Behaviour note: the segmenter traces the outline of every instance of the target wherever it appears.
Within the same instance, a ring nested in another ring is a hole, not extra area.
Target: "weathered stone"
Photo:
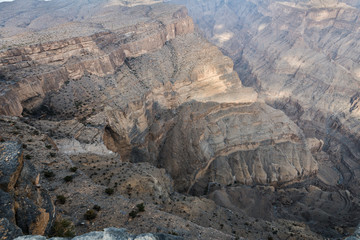
[[[16,142],[5,142],[0,144],[0,188],[5,191],[9,191],[13,190],[21,171],[23,164],[22,147],[20,143]]]
[[[12,196],[8,193],[5,192],[0,189],[0,218],[5,218],[9,220],[12,224],[16,224],[15,217],[14,204],[14,200]]]
[[[92,232],[79,236],[72,238],[72,240],[181,240],[184,238],[165,234],[154,234],[150,233],[137,235],[134,235],[127,233],[126,229],[120,228],[122,229],[114,228],[107,228],[102,232],[98,231],[96,232]],[[16,240],[46,240],[46,238],[42,236],[22,236],[15,239]],[[48,240],[64,240],[69,238],[51,238]]]
[[[0,218],[0,239],[3,240],[10,240],[15,238],[23,234],[20,228],[19,228],[14,224],[10,222],[9,221],[7,218]]]
[[[16,212],[16,223],[23,231],[26,234],[42,235],[49,232],[52,224],[55,218],[55,208],[49,195],[46,190],[39,188],[38,182],[39,180],[39,174],[31,163],[25,162],[24,166],[19,177],[15,190]]]

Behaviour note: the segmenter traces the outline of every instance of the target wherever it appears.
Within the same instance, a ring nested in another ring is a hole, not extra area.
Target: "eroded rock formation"
[[[13,238],[20,235],[25,234],[43,235],[49,232],[55,216],[55,211],[54,206],[48,194],[45,190],[40,188],[39,181],[39,175],[31,164],[23,160],[22,145],[16,142],[10,141],[0,144],[0,168],[2,187],[0,191],[1,201],[0,199],[1,239]]]
[[[337,188],[337,182],[343,180],[338,173],[346,170],[334,168],[333,161],[344,145],[337,145],[339,141],[328,141],[316,123],[326,123],[333,131],[327,133],[350,143],[357,136],[342,134],[337,130],[342,123],[337,115],[325,120],[321,112],[306,104],[298,96],[306,92],[303,86],[284,83],[284,78],[276,79],[280,72],[287,76],[297,76],[302,71],[292,72],[285,67],[273,74],[267,64],[279,61],[272,56],[283,54],[281,38],[273,40],[269,15],[291,9],[306,9],[306,4],[264,2],[263,8],[258,7],[254,1],[235,2],[227,1],[193,1],[190,5],[193,14],[200,5],[210,16],[199,15],[194,17],[210,39],[221,46],[223,51],[235,60],[235,68],[243,78],[243,84],[234,70],[233,61],[195,31],[194,24],[184,7],[164,4],[138,5],[149,1],[135,1],[133,6],[125,1],[91,1],[90,5],[79,2],[54,0],[49,2],[28,1],[29,14],[26,18],[8,3],[2,12],[13,12],[19,19],[0,14],[4,27],[0,28],[1,42],[5,46],[0,52],[0,104],[0,114],[21,116],[26,118],[5,118],[3,138],[21,137],[32,148],[25,150],[35,156],[31,163],[47,178],[40,181],[51,190],[52,199],[61,194],[67,200],[60,206],[62,214],[76,222],[75,227],[77,234],[103,229],[114,223],[119,227],[126,226],[132,233],[151,232],[174,233],[188,239],[230,239],[240,236],[251,238],[285,238],[322,239],[315,231],[327,237],[338,237],[347,234],[351,221],[359,211],[358,199],[354,193]],[[238,31],[238,18],[232,20],[235,15],[256,25],[260,20],[263,24],[256,32],[269,33],[268,41],[275,41],[281,45],[272,48],[261,41],[265,35],[252,42],[246,29],[254,30],[245,23]],[[32,209],[26,209],[27,199],[21,199],[19,212],[46,221],[48,217],[42,210],[37,216]],[[84,212],[95,204],[101,206],[97,221],[84,220]],[[134,218],[131,214],[139,203],[145,202],[146,212]],[[54,16],[42,15],[40,10],[45,7],[54,8]],[[355,93],[351,99],[352,112],[356,113],[358,97]],[[49,19],[47,27],[39,27],[38,21],[44,18]],[[356,149],[353,144],[351,150],[346,152],[350,162]],[[116,194],[103,197],[106,188],[111,188]],[[249,44],[252,48],[238,47],[239,42]],[[204,21],[213,17],[214,12],[219,22]],[[263,46],[263,51],[253,53],[251,49]],[[19,221],[25,229],[38,228],[27,225]],[[58,12],[60,7],[68,9],[68,13]],[[328,209],[330,203],[334,203],[336,211]],[[316,116],[315,124],[310,123],[311,116]],[[326,150],[334,145],[334,154]],[[14,21],[27,23],[14,26]],[[337,209],[343,209],[343,214],[336,214]],[[305,125],[319,131],[311,132]],[[227,32],[222,29],[232,29],[234,33]],[[290,58],[289,63],[300,62]],[[328,225],[332,231],[324,232]],[[305,72],[301,83],[305,83]],[[281,88],[281,94],[274,95]]]

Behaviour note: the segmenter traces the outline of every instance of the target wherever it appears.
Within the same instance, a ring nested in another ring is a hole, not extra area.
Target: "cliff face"
[[[240,1],[217,1],[185,0],[173,2],[184,4],[188,7],[190,14],[205,36],[213,43],[222,49],[223,53],[233,59],[243,85],[255,87],[260,98],[273,107],[281,110],[302,129],[319,164],[319,171],[316,177],[322,190],[331,192],[346,189],[356,196],[360,194],[358,186],[360,176],[357,170],[359,166],[359,131],[360,123],[358,103],[359,75],[358,47],[359,35],[358,31],[360,10],[358,1]]]
[[[145,232],[170,230],[165,220],[169,218],[173,227],[181,226],[177,233],[192,239],[204,234],[203,239],[229,239],[238,235],[256,238],[265,238],[281,232],[281,239],[294,235],[311,239],[319,239],[305,224],[296,224],[291,221],[308,221],[308,215],[289,214],[293,208],[287,207],[287,197],[296,196],[304,211],[314,214],[321,211],[321,218],[334,217],[334,212],[326,212],[326,203],[311,210],[307,203],[314,198],[312,188],[317,182],[318,165],[312,154],[323,157],[321,150],[323,142],[313,137],[308,140],[300,128],[284,113],[269,106],[253,88],[244,87],[234,69],[233,61],[194,30],[194,24],[184,7],[163,4],[141,5],[129,8],[124,1],[94,1],[88,9],[83,1],[52,1],[48,2],[30,1],[28,25],[14,25],[14,21],[24,21],[25,16],[2,18],[4,26],[1,30],[3,45],[14,43],[0,52],[1,87],[0,114],[22,116],[26,122],[47,135],[29,150],[38,157],[34,161],[39,168],[56,172],[55,179],[43,179],[44,184],[54,191],[52,197],[63,193],[72,200],[62,206],[66,215],[77,221],[83,221],[82,209],[90,204],[101,203],[105,209],[98,222],[75,225],[79,233],[103,228],[114,222],[128,225],[131,230]],[[127,216],[140,199],[149,201],[149,213],[142,214],[141,224]],[[80,180],[62,186],[66,173],[75,165],[80,170],[71,176]],[[46,6],[54,9],[54,16],[43,16],[36,10]],[[343,217],[356,208],[348,195],[344,200],[347,207]],[[114,188],[116,195],[106,199],[101,195],[105,188]],[[180,193],[190,193],[196,196],[207,196],[213,200],[194,197],[189,200]],[[36,24],[43,17],[49,19],[47,27],[41,28]],[[284,201],[278,201],[278,190],[273,187],[283,188]],[[251,197],[267,196],[264,201],[251,202]],[[7,137],[15,131],[6,121]],[[74,4],[83,6],[78,12],[70,10]],[[303,109],[302,105],[294,103],[293,109]],[[160,211],[175,212],[176,216],[168,215]],[[291,220],[278,221],[277,215]],[[59,12],[59,5],[70,13]],[[50,148],[45,149],[41,141],[45,141]],[[35,34],[45,39],[41,44]],[[230,19],[230,15],[222,13],[222,17]],[[278,204],[276,212],[270,204]],[[258,207],[265,211],[250,211]],[[32,142],[29,135],[24,140]],[[13,11],[9,3],[7,11]],[[222,217],[213,221],[217,214]],[[196,223],[189,224],[187,218]],[[59,152],[49,152],[52,148]],[[220,230],[211,231],[209,227]]]
[[[31,109],[39,106],[47,93],[59,90],[66,81],[81,78],[85,73],[103,77],[114,73],[117,68],[121,66],[126,58],[136,57],[146,53],[160,48],[168,41],[180,35],[192,32],[194,27],[191,18],[187,16],[187,9],[179,7],[168,13],[166,9],[159,7],[152,11],[152,7],[142,7],[134,12],[144,12],[144,17],[128,27],[125,23],[137,18],[130,13],[122,11],[120,7],[107,11],[108,17],[113,19],[113,15],[117,14],[116,10],[126,13],[122,18],[123,24],[119,24],[111,31],[98,26],[97,32],[89,36],[77,36],[66,39],[56,39],[64,36],[53,34],[55,40],[49,43],[40,44],[0,51],[0,70],[2,74],[1,99],[2,106],[0,114],[20,116],[24,108]],[[97,19],[95,14],[92,24],[100,25],[105,20],[101,18]],[[85,26],[80,25],[78,30],[80,34]],[[51,34],[44,30],[40,35]],[[160,19],[153,22],[153,18]]]
[[[102,11],[93,14],[89,21],[107,26],[111,24],[104,21],[105,16],[112,21],[118,20],[114,13],[123,12],[122,20],[133,23],[99,31],[89,36],[81,36],[2,51],[0,57],[0,66],[5,78],[2,85],[2,114],[19,115],[24,111],[29,114],[48,115],[53,118],[77,118],[86,119],[92,116],[104,126],[104,142],[112,150],[121,154],[124,160],[149,161],[158,165],[162,146],[181,142],[166,139],[167,133],[176,123],[185,121],[174,114],[161,115],[169,108],[174,111],[184,103],[193,101],[205,103],[210,102],[217,103],[221,109],[231,115],[232,122],[237,120],[239,114],[218,104],[251,104],[250,115],[256,115],[255,119],[244,119],[244,126],[252,125],[252,121],[258,121],[261,125],[266,112],[263,105],[252,104],[257,101],[257,93],[250,88],[244,88],[233,68],[232,60],[222,55],[219,50],[194,33],[194,25],[185,8],[167,5],[138,6],[129,11],[120,6],[116,7],[116,11],[105,4]],[[280,168],[276,167],[276,154],[265,160],[260,158],[259,170],[246,170],[234,180],[245,184],[260,183],[285,182],[312,173],[317,170],[301,132],[289,126],[290,122],[282,114],[283,119],[274,119],[274,124],[264,125],[266,132],[276,125],[285,122],[286,128],[293,129],[276,137],[277,141],[291,144],[284,151],[294,151],[297,160],[282,159],[290,164]],[[213,153],[204,152],[190,161],[196,161],[202,154],[206,156],[201,164],[196,164],[187,177],[187,181],[179,185],[177,189],[189,188],[193,184],[189,177],[198,178],[195,173],[205,166],[211,164],[214,158],[238,152],[223,150],[220,142],[214,142]],[[260,151],[257,147],[258,142],[269,145],[274,137],[270,134],[262,134],[259,140],[254,139],[255,133],[262,130],[254,128],[249,140],[255,146],[251,150]],[[256,154],[238,159],[250,158],[249,162],[237,163],[237,168],[252,166]],[[240,145],[241,131],[233,136],[234,142],[228,147]],[[184,165],[184,159],[171,159],[166,162],[174,161],[179,166]],[[302,143],[297,147],[288,136],[293,136]],[[226,128],[237,127],[225,124],[223,139],[227,139]],[[206,177],[202,184],[205,189],[206,184],[214,179]],[[178,167],[176,176],[181,174],[183,169]],[[230,174],[222,184],[229,184]],[[210,136],[208,141],[212,141],[217,136]],[[171,164],[163,164],[168,170]],[[185,148],[186,153],[194,151]],[[41,34],[45,34],[48,30],[42,30]],[[161,158],[168,158],[163,153]],[[79,32],[85,31],[80,27]],[[253,177],[248,177],[254,172]]]
[[[235,1],[178,1],[187,5],[196,22],[208,38],[234,60],[236,69],[245,85],[257,88],[262,98],[274,107],[282,110],[304,130],[307,137],[314,137],[325,141],[324,150],[329,149],[334,145],[342,144],[342,151],[348,152],[352,157],[351,163],[342,163],[348,166],[353,164],[357,165],[359,157],[358,143],[359,113],[357,104],[358,100],[359,78],[358,49],[357,44],[359,37],[357,29],[358,25],[359,9],[355,8],[355,1],[348,5],[343,1],[261,1],[245,1],[239,4]],[[351,169],[341,172],[347,175]]]

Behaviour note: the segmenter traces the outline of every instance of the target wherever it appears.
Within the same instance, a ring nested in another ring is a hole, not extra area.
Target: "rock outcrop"
[[[357,104],[359,85],[357,43],[360,34],[355,30],[359,23],[358,17],[360,13],[358,1],[244,1],[241,5],[234,1],[174,1],[187,5],[196,22],[207,37],[234,60],[236,70],[245,85],[257,88],[261,98],[274,107],[283,111],[303,129],[306,137],[319,139],[324,142],[323,149],[331,155],[338,159],[339,151],[346,152],[346,157],[339,161],[332,164],[345,176],[352,176],[358,180],[357,174],[352,171],[359,165],[358,139],[359,115]],[[350,177],[345,177],[344,184],[357,191],[352,185],[358,182]]]
[[[110,228],[106,228],[103,232],[92,232],[79,236],[70,239],[74,240],[92,240],[96,239],[101,240],[181,240],[184,238],[176,236],[167,234],[154,234],[150,233],[135,235],[127,233],[125,229]],[[23,236],[16,238],[16,240],[45,240],[48,238],[41,236]],[[62,240],[68,239],[70,238],[57,238],[55,239]]]
[[[27,234],[44,234],[49,232],[51,226],[55,216],[55,211],[54,206],[47,192],[39,187],[39,175],[31,164],[23,160],[22,145],[16,142],[9,142],[0,143],[0,169],[2,180],[3,188],[0,192],[1,199],[0,204],[1,232],[1,238],[13,238],[24,233]]]
[[[95,28],[94,33],[87,35],[80,35],[87,33],[89,23],[83,25],[77,24],[71,32],[71,36],[67,39],[62,33],[51,33],[45,30],[36,34],[45,35],[50,35],[54,38],[52,42],[42,43],[0,51],[0,67],[2,81],[0,101],[2,106],[0,114],[20,116],[24,108],[30,110],[39,106],[48,92],[59,90],[66,81],[81,78],[86,73],[102,77],[114,73],[117,68],[124,64],[125,59],[135,57],[160,48],[168,41],[180,35],[193,32],[194,26],[192,20],[186,13],[186,9],[181,7],[163,7],[159,6],[155,8],[145,6],[135,7],[134,12],[128,12],[121,6],[108,6],[98,3],[97,9],[105,9],[107,16],[103,16],[101,12],[93,13],[91,24],[99,27]],[[21,45],[28,44],[24,38],[17,38]],[[106,22],[110,18],[112,23]],[[140,13],[137,17],[134,13]],[[127,22],[131,22],[130,26]]]
[[[308,219],[308,214],[322,213],[317,220],[325,222],[326,217],[335,222],[339,217],[332,212],[326,212],[327,204],[318,204],[314,210],[307,205],[323,191],[312,188],[329,187],[317,181],[318,160],[326,160],[330,156],[321,149],[328,144],[322,137],[305,133],[292,120],[307,110],[300,104],[289,99],[290,104],[283,105],[292,115],[270,107],[267,103],[281,109],[280,104],[269,100],[260,90],[260,99],[255,89],[243,86],[260,84],[256,78],[246,78],[243,85],[234,69],[233,61],[195,31],[193,23],[184,7],[163,4],[126,6],[125,1],[85,1],[52,1],[46,2],[29,1],[29,26],[20,24],[15,28],[12,23],[25,18],[10,6],[4,10],[20,16],[18,20],[0,13],[5,24],[0,30],[2,44],[9,45],[0,51],[0,104],[0,114],[22,116],[26,118],[5,118],[0,124],[5,130],[1,137],[7,140],[18,136],[29,147],[23,150],[35,167],[33,172],[41,171],[40,183],[49,190],[53,201],[57,203],[58,213],[71,220],[78,235],[108,227],[126,227],[132,233],[152,232],[173,233],[187,239],[231,239],[242,236],[250,238],[284,238],[321,239],[319,235],[313,232],[318,225]],[[18,200],[18,213],[14,218],[25,233],[41,232],[52,216],[44,205],[39,209],[30,202],[35,195],[45,204],[52,202],[40,191],[36,192],[32,191]],[[357,198],[342,192],[338,194],[328,193],[329,198],[344,198],[340,205],[345,207],[343,218],[350,212],[357,212]],[[46,6],[55,10],[54,16],[44,16],[36,10]],[[84,213],[98,208],[96,220],[84,219]],[[49,19],[48,26],[39,29],[37,23],[43,17]],[[140,213],[135,209],[142,203],[146,210]],[[330,182],[335,180],[323,173],[323,178]],[[44,41],[34,39],[35,31]],[[214,4],[227,5],[229,1],[220,1]],[[230,34],[219,37],[226,42]],[[223,18],[230,19],[231,15],[222,13]],[[92,233],[101,238],[106,233]],[[298,216],[303,209],[309,213]],[[243,7],[256,4],[245,2]],[[235,61],[235,68],[239,70],[239,63]],[[19,219],[19,214],[26,215],[24,219]],[[21,176],[29,176],[26,170]],[[253,201],[248,197],[261,198]],[[74,12],[71,7],[82,10]],[[332,232],[332,236],[343,235]],[[248,84],[254,79],[256,84]],[[39,183],[35,178],[30,181]]]
[[[265,104],[257,103],[248,105],[218,104],[208,104],[190,103],[178,109],[178,117],[175,125],[169,133],[161,153],[160,166],[165,167],[173,177],[179,190],[184,191],[184,187],[190,192],[200,194],[207,193],[209,183],[214,184],[230,185],[237,183],[249,185],[260,184],[273,184],[282,183],[309,175],[317,172],[317,165],[310,152],[299,128],[278,110],[273,109]]]
[[[342,191],[346,189],[358,198],[360,192],[358,186],[360,176],[358,170],[360,161],[359,154],[359,118],[358,103],[359,75],[358,46],[359,34],[357,30],[359,23],[359,1],[255,1],[251,0],[239,2],[234,0],[224,1],[181,0],[172,2],[186,5],[190,14],[207,39],[222,49],[223,53],[232,58],[243,85],[256,88],[260,98],[273,107],[281,110],[302,129],[312,153],[319,165],[316,186],[323,191],[336,195],[340,194],[342,199],[348,199]],[[322,227],[317,226],[312,228],[329,237],[334,237],[338,234],[345,234],[337,225],[335,221],[316,218]],[[347,222],[343,219],[345,225],[355,227],[358,221]],[[328,231],[325,230],[325,225],[329,227]],[[354,207],[359,207],[355,202]],[[289,205],[297,205],[293,202]]]

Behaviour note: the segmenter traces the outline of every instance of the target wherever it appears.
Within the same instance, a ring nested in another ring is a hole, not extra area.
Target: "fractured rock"
[[[5,142],[0,144],[0,187],[5,191],[12,191],[17,181],[23,166],[23,160],[21,144],[16,142]]]

